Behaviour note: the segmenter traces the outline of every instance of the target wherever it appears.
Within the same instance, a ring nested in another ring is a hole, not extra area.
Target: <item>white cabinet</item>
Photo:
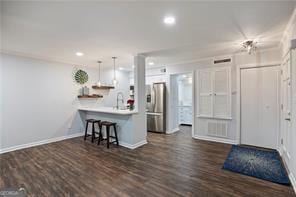
[[[212,75],[212,71],[208,70],[206,70],[198,72],[198,86],[196,86],[200,88],[198,89],[199,95],[199,99],[198,97],[199,102],[197,102],[198,104],[198,111],[200,116],[212,116],[213,108],[213,104],[212,106],[213,100],[213,87],[212,80],[213,82]]]
[[[178,121],[179,119],[179,124],[185,124],[192,125],[192,106],[179,106],[178,109],[179,110],[178,113],[179,114]]]
[[[202,69],[197,72],[198,77],[196,88],[197,86],[197,112],[198,117],[218,118],[227,119],[231,117],[231,75],[231,71],[230,67],[223,67],[225,68],[220,68]]]

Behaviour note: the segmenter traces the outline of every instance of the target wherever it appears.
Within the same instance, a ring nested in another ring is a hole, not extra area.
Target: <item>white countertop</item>
[[[122,110],[118,110],[112,107],[94,107],[96,108],[92,107],[79,107],[78,110],[83,111],[95,112],[106,113],[114,114],[125,115],[129,115],[136,114],[137,112],[133,110],[134,111],[130,111],[129,109]]]

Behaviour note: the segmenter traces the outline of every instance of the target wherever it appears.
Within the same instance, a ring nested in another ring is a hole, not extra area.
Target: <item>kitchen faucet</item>
[[[116,108],[118,111],[119,107],[119,101],[123,102],[121,103],[124,104],[124,96],[122,92],[118,92],[117,95],[117,103]],[[119,97],[119,96],[121,96],[120,100]]]

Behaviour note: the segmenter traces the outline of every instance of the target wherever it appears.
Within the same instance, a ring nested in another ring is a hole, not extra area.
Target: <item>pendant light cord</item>
[[[99,75],[98,86],[102,85],[101,84],[101,65],[102,61],[97,61],[99,65]]]
[[[101,66],[102,61],[98,61],[99,67],[99,80],[100,82],[101,74],[101,70],[100,72]]]
[[[113,65],[114,63],[113,68],[114,80],[116,80],[116,74],[115,65],[115,61],[116,57],[112,57],[113,59]]]

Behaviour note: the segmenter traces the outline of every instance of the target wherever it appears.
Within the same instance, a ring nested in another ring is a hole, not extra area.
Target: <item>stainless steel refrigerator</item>
[[[147,103],[146,107],[147,111],[147,130],[149,131],[156,132],[165,133],[166,129],[166,88],[165,83],[154,83],[151,85],[147,85],[146,88]]]

